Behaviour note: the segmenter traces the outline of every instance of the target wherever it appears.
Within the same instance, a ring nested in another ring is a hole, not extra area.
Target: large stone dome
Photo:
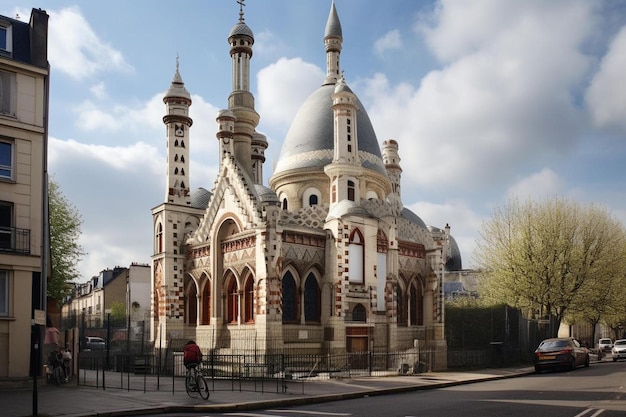
[[[334,143],[334,119],[331,97],[335,90],[335,84],[325,84],[312,93],[303,104],[296,115],[285,138],[277,164],[274,171],[274,175],[295,169],[308,168],[323,170],[324,166],[332,162]],[[358,147],[363,167],[386,174],[378,141],[369,117],[362,104],[357,98],[358,113],[357,122]]]

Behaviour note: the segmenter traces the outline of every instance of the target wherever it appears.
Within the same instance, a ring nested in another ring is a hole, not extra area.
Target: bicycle
[[[190,397],[195,398],[198,394],[202,399],[207,400],[210,394],[207,382],[205,378],[199,370],[197,366],[188,366],[185,381],[186,392]]]

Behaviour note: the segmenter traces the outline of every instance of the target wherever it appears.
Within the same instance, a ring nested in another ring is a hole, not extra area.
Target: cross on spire
[[[240,5],[239,18],[240,23],[244,23],[245,19],[244,18],[243,8],[245,5],[245,0],[236,0],[236,2]]]

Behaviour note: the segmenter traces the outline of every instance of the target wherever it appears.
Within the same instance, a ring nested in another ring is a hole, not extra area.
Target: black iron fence
[[[269,391],[283,392],[288,391],[304,391],[304,382],[311,380],[319,380],[335,378],[349,378],[357,376],[408,375],[430,371],[435,352],[429,351],[415,351],[410,353],[405,352],[381,353],[368,352],[318,355],[308,354],[299,355],[289,354],[222,354],[214,352],[205,352],[201,368],[212,390]],[[183,364],[182,352],[172,352],[161,354],[136,354],[121,352],[85,351],[79,353],[77,382],[79,385],[105,389],[110,389],[184,391],[184,378],[186,370]]]

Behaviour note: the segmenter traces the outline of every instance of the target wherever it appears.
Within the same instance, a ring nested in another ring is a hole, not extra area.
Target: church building
[[[268,183],[264,183],[263,168],[268,141],[256,128],[262,115],[256,112],[250,84],[254,37],[240,6],[239,19],[228,34],[232,67],[232,88],[226,108],[218,112],[216,137],[219,142],[219,172],[211,189],[189,187],[190,145],[194,140],[189,108],[193,103],[177,68],[172,82],[164,98],[167,153],[167,170],[164,202],[152,209],[154,249],[152,257],[152,336],[163,344],[195,339],[203,351],[329,354],[351,352],[402,352],[423,348],[438,351],[437,369],[446,367],[446,344],[444,336],[443,283],[446,270],[461,270],[460,253],[447,225],[441,228],[427,226],[419,216],[402,205],[399,143],[391,138],[379,143],[365,108],[347,84],[340,62],[343,35],[339,17],[333,0],[320,47],[320,62],[326,56],[326,75],[318,89],[309,96],[298,111],[283,142],[281,153]]]

